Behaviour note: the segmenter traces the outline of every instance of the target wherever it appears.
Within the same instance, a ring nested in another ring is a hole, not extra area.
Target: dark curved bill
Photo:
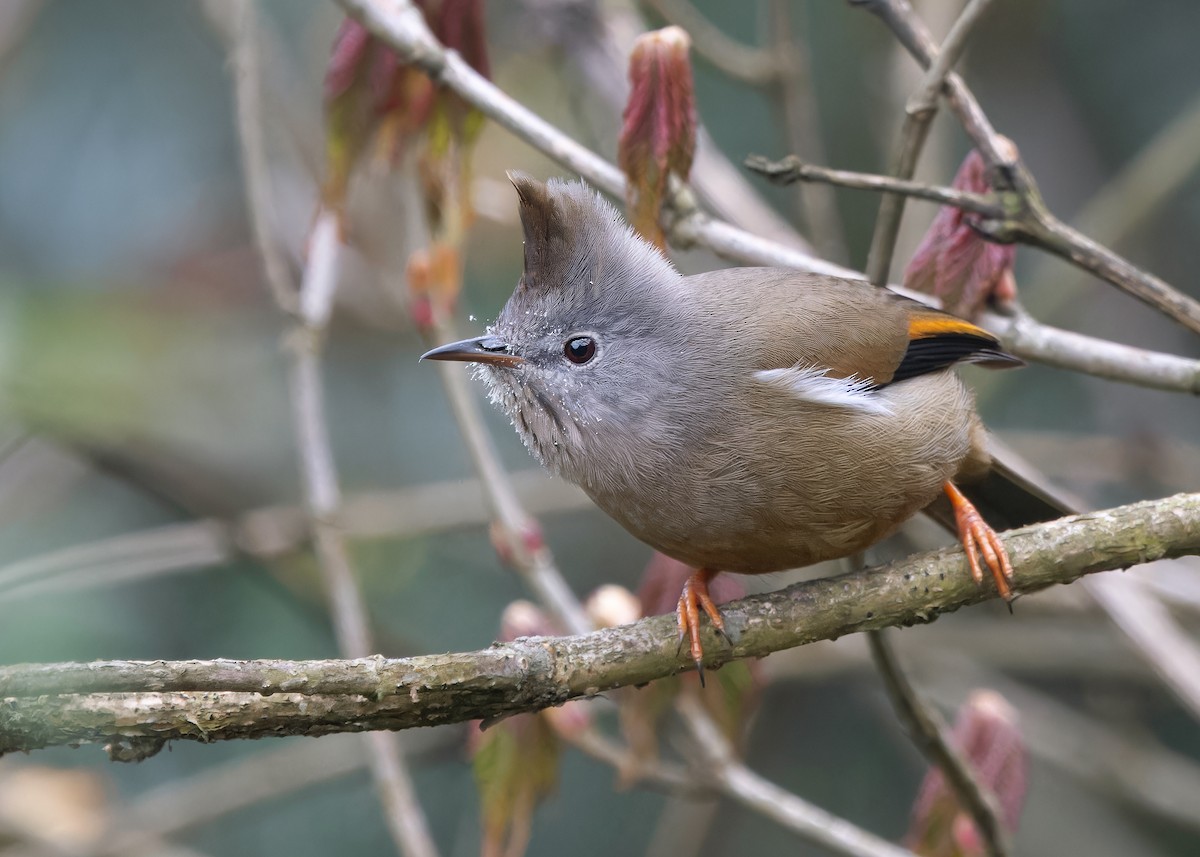
[[[491,335],[484,336],[453,342],[433,349],[422,355],[421,359],[484,363],[497,366],[513,367],[525,362],[522,357],[510,353],[508,344],[498,337]]]

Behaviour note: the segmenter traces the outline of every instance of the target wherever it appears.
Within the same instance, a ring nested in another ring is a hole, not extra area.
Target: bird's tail
[[[991,469],[983,479],[958,486],[989,524],[998,531],[1011,529],[1049,521],[1085,510],[1082,501],[1038,475],[1035,468],[995,437],[988,435],[988,449],[992,459]],[[953,510],[948,500],[942,497],[925,510],[932,518],[952,532],[957,532]]]

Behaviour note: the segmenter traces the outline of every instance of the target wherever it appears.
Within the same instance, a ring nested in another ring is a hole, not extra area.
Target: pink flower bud
[[[947,311],[969,319],[974,318],[988,303],[1002,303],[1016,299],[1016,285],[1013,273],[1015,246],[994,243],[983,238],[971,225],[979,216],[951,206],[942,206],[906,269],[903,283],[905,287],[939,297]],[[966,157],[953,182],[954,188],[981,194],[989,193],[992,189],[987,180],[985,163],[978,151],[972,150]]]
[[[588,598],[585,604],[585,611],[595,626],[601,628],[616,627],[634,622],[641,617],[641,603],[637,596],[621,586],[613,584],[606,584],[595,590]]]
[[[693,80],[689,57],[690,39],[683,29],[672,26],[644,34],[636,41],[630,58],[629,73],[631,88],[619,141],[618,161],[627,178],[627,200],[633,225],[644,237],[665,248],[665,237],[657,221],[670,174],[686,181],[690,172],[696,144],[696,115]]]
[[[1017,828],[1027,788],[1027,755],[1017,722],[1017,713],[1005,699],[994,691],[981,690],[973,693],[961,708],[953,730],[952,740],[970,766],[981,786],[996,796],[1001,813],[1001,823],[1012,832]],[[985,854],[982,837],[969,815],[961,807],[939,768],[931,768],[924,779],[914,807],[907,844],[914,852],[931,857],[974,857]]]
[[[553,624],[543,611],[531,602],[521,599],[510,603],[502,613],[499,639],[503,642],[509,642],[520,637],[554,635],[556,630]]]

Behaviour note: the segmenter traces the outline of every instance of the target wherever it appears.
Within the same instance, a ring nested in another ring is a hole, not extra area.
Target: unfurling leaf
[[[735,661],[712,673],[708,688],[700,690],[698,674],[690,671],[678,676],[657,680],[644,689],[625,688],[616,692],[622,731],[634,759],[646,760],[658,757],[658,734],[662,719],[677,695],[689,684],[702,694],[700,699],[735,747],[740,746],[746,724],[758,700],[762,680],[757,662]],[[656,552],[645,570],[638,592],[642,616],[673,614],[682,588],[694,569]],[[710,583],[710,594],[718,605],[744,596],[744,591],[737,579],[730,575],[720,575]],[[622,770],[621,783],[627,784],[634,772]]]
[[[591,727],[590,711],[585,701],[575,700],[558,707],[535,713],[522,713],[502,720],[484,731],[473,733],[469,743],[481,806],[483,835],[482,850],[483,857],[520,857],[528,845],[534,811],[541,800],[555,788],[563,738],[580,734]],[[553,635],[559,631],[537,606],[528,601],[518,600],[506,607],[501,619],[500,640],[509,642],[519,637]]]
[[[630,95],[624,113],[618,152],[619,165],[627,177],[627,199],[631,223],[638,232],[661,248],[665,247],[665,238],[658,220],[670,174],[686,181],[691,169],[696,143],[696,116],[693,80],[689,57],[690,39],[683,29],[672,26],[640,36],[634,46],[629,63]]]
[[[1000,822],[1010,831],[1016,831],[1027,788],[1027,754],[1017,722],[1017,714],[1004,698],[994,691],[981,690],[973,693],[960,710],[952,735],[953,743],[962,754],[982,787],[995,795],[1001,812]],[[952,789],[948,786],[940,769],[931,768],[923,781],[914,806],[912,821],[906,843],[910,849],[925,857],[982,857],[986,852],[982,837],[971,818],[961,807]]]
[[[427,151],[443,158],[459,145],[470,147],[482,126],[482,116],[456,94],[436,86],[422,71],[401,61],[394,51],[353,19],[347,17],[337,33],[323,85],[327,130],[327,175],[323,191],[323,203],[343,211],[349,178],[360,156],[377,137],[382,137],[383,149],[395,162],[412,141],[423,135]],[[460,53],[474,69],[486,77],[489,73],[482,0],[418,0],[417,4],[435,36],[447,47]]]
[[[1016,298],[1016,285],[1013,273],[1015,246],[995,243],[985,239],[972,226],[978,215],[950,206],[942,206],[905,271],[904,284],[907,288],[937,296],[947,311],[969,319],[976,317],[989,303],[1004,303]],[[953,181],[953,187],[982,195],[992,191],[987,179],[985,162],[977,150],[972,150],[965,159]]]
[[[482,854],[486,857],[521,857],[529,841],[533,813],[539,801],[555,789],[561,745],[549,722],[539,715],[521,714],[503,721],[482,733],[474,750],[473,765],[480,796],[482,819]]]

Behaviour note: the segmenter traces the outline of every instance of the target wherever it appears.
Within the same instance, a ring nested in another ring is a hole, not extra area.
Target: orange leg
[[[943,488],[954,510],[957,526],[973,579],[978,584],[982,584],[983,576],[979,556],[989,568],[998,592],[1010,607],[1015,596],[1009,584],[1014,573],[1004,546],[994,530],[985,522],[979,512],[954,484],[947,480]]]
[[[690,654],[696,664],[703,686],[703,648],[700,638],[700,611],[702,610],[709,618],[717,632],[728,639],[723,618],[719,609],[711,597],[708,588],[710,582],[719,572],[706,569],[698,569],[685,583],[678,602],[677,613],[681,646],[686,637],[690,642]]]

